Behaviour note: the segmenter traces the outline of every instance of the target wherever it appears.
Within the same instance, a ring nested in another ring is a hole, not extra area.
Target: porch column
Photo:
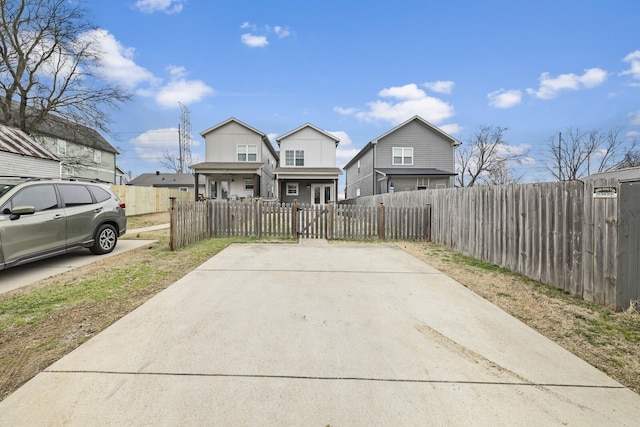
[[[260,181],[260,177],[258,174],[254,174],[253,179],[253,185],[254,189],[253,194],[254,197],[260,197],[261,195]]]
[[[198,201],[199,199],[199,173],[195,172],[194,174],[195,180],[195,187],[194,185],[195,191],[195,201]]]

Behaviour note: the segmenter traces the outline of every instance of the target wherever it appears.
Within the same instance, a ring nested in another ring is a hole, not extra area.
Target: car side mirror
[[[10,219],[11,220],[15,220],[19,219],[21,215],[25,215],[34,214],[35,212],[35,207],[31,206],[17,206],[11,210]]]

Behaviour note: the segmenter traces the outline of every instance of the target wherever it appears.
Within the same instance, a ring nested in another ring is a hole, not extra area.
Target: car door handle
[[[101,207],[99,208],[94,209],[95,214],[96,213],[99,213],[103,211],[103,208]]]
[[[64,217],[64,216],[60,214],[56,214],[53,218],[55,220],[63,219]]]

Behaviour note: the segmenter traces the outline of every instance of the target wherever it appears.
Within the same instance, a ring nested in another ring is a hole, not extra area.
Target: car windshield
[[[12,188],[16,185],[14,184],[8,183],[4,183],[0,182],[0,198]]]

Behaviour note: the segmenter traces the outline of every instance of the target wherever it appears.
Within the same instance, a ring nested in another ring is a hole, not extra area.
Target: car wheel
[[[112,252],[116,245],[118,237],[116,229],[113,225],[108,224],[104,224],[99,227],[95,235],[95,240],[94,244],[90,249],[92,253],[99,255],[106,254]]]

